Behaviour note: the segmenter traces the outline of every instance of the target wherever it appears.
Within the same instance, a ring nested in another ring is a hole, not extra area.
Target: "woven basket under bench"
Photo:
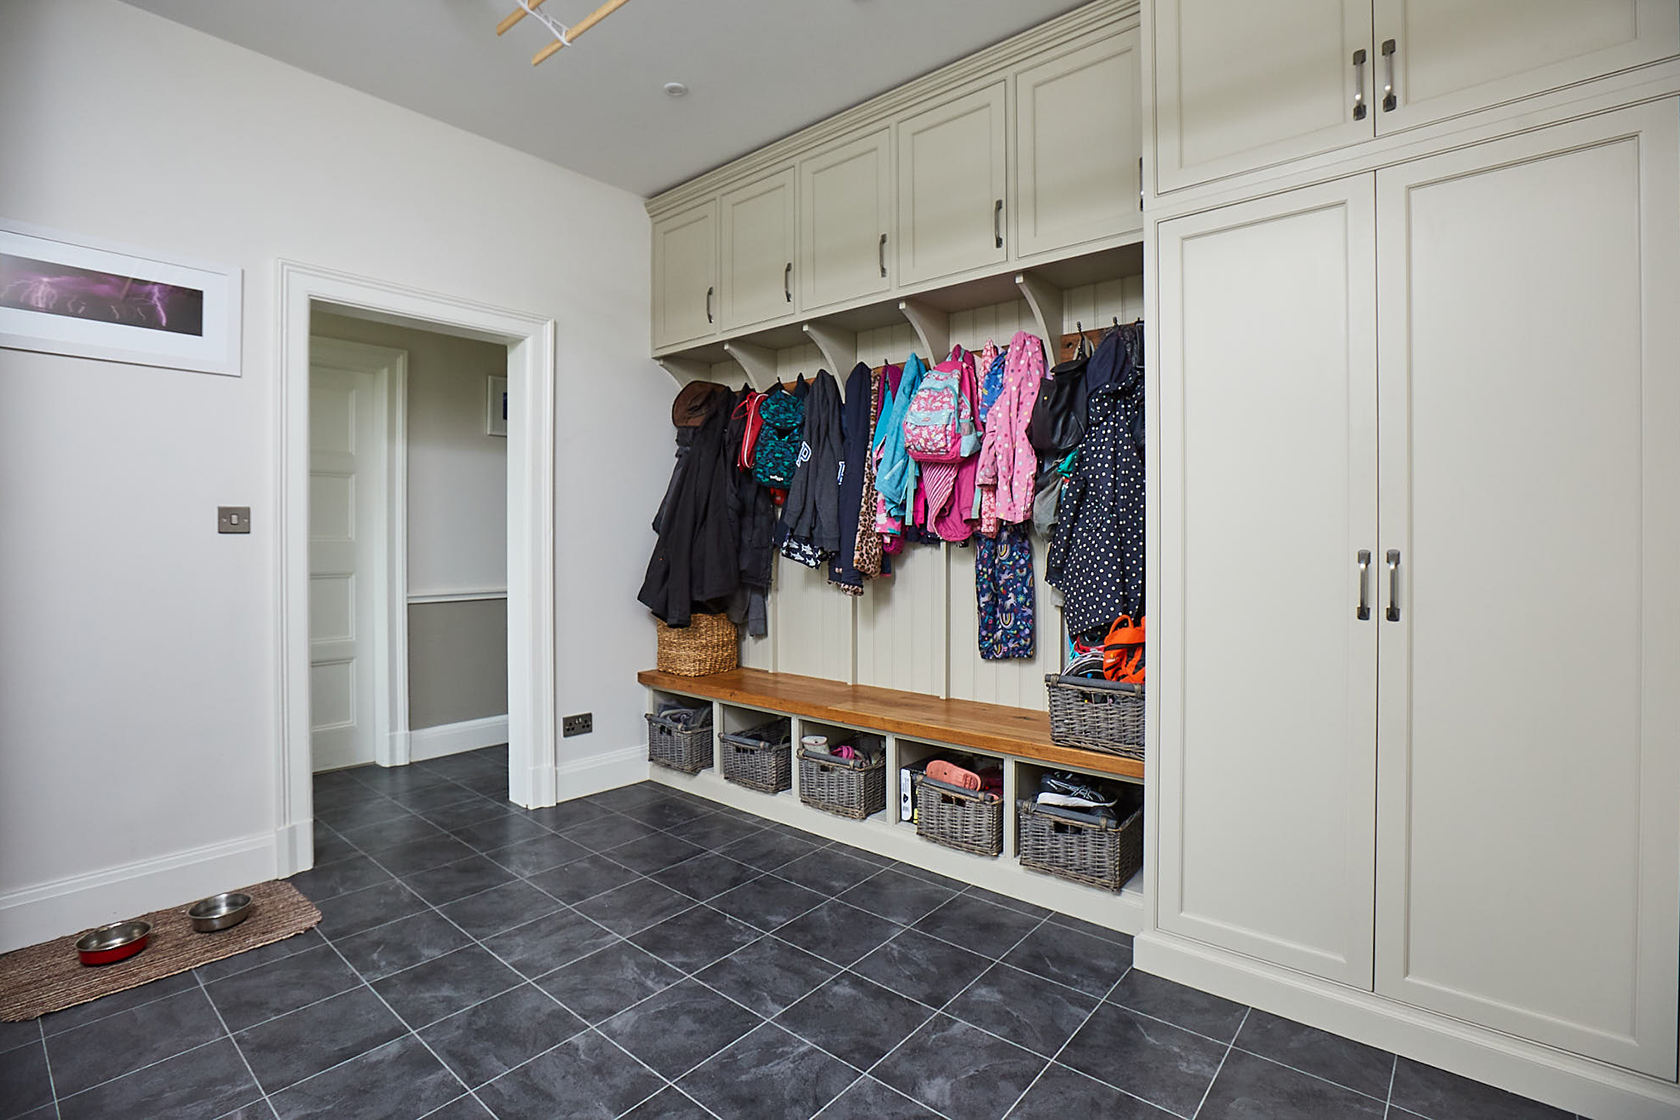
[[[1142,809],[1135,810],[1122,822],[1085,823],[1045,812],[1031,800],[1017,801],[1018,820],[1017,839],[1021,866],[1060,878],[1117,892],[1143,867]]]
[[[725,779],[736,784],[765,793],[776,793],[791,789],[791,720],[782,716],[742,732],[720,734],[718,738],[722,751],[722,772]]]
[[[1144,758],[1144,686],[1079,677],[1051,674],[1046,676],[1052,740],[1056,745],[1089,749],[1140,760]]]
[[[972,791],[918,775],[915,780],[918,835],[947,847],[987,856],[998,856],[1002,853],[1003,807],[1001,798],[995,793]]]
[[[648,756],[650,762],[685,773],[693,774],[713,766],[713,728],[710,722],[698,728],[688,728],[664,715],[650,713],[645,716],[648,726]]]
[[[843,817],[860,820],[884,810],[886,804],[885,753],[877,746],[873,759],[844,760],[825,753],[812,753],[802,747],[799,753],[800,798],[807,805]]]

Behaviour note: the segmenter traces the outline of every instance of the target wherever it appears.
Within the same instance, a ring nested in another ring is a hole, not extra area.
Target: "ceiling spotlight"
[[[688,88],[684,83],[678,82],[669,82],[664,84],[663,89],[666,95],[672,98],[680,98],[686,96],[688,92]]]

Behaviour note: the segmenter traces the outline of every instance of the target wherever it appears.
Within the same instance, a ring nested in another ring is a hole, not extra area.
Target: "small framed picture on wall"
[[[506,437],[508,429],[508,379],[504,376],[489,376],[488,381],[486,412],[486,434],[492,436]]]

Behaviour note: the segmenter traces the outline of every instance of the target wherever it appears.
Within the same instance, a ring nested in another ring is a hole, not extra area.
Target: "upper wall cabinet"
[[[720,200],[722,243],[721,323],[726,330],[755,324],[794,310],[793,279],[795,248],[795,176],[792,166],[723,195]]]
[[[1002,81],[898,122],[898,255],[901,283],[915,283],[1006,261],[1006,85]]]
[[[1140,165],[1140,94],[1139,33],[1131,31],[1049,59],[1015,75],[1015,258],[1026,258],[1142,228]]]
[[[1368,106],[1372,17],[1370,0],[1278,0],[1263,4],[1234,4],[1226,0],[1154,0],[1156,170],[1158,190],[1165,191],[1331,149],[1372,137],[1374,127]]]
[[[1278,0],[1274,3],[1239,5],[1223,0],[1153,0],[1156,184],[1160,193],[1330,150],[1680,54],[1680,8],[1671,0],[1425,0]]]
[[[1680,6],[1669,0],[1482,0],[1467,5],[1460,0],[1375,0],[1375,58],[1378,66],[1373,95],[1379,133],[1410,127],[1540,92],[1674,55],[1680,48]]]
[[[802,160],[799,166],[800,236],[796,267],[803,308],[810,309],[890,289],[888,241],[892,210],[891,185],[891,130],[884,128],[865,136],[831,147]]]
[[[653,227],[653,340],[655,347],[676,344],[702,337],[714,331],[717,313],[718,202],[714,199],[656,221]]]

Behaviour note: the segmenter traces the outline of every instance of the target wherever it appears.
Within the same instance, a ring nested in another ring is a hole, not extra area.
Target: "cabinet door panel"
[[[1139,36],[1135,30],[1060,56],[1016,75],[1016,152],[1015,257],[1025,257],[1142,229],[1139,156],[1141,152]]]
[[[713,200],[661,220],[653,227],[653,340],[656,348],[688,341],[715,333],[717,268],[717,202]]]
[[[889,231],[892,215],[890,129],[884,129],[808,157],[800,163],[799,217],[801,233],[797,269],[802,308],[807,310],[890,289],[890,254],[880,243]]]
[[[720,201],[723,246],[721,298],[722,322],[726,330],[742,327],[793,312],[791,280],[795,237],[793,169],[789,168],[724,195]]]
[[[1157,188],[1161,192],[1323,151],[1373,136],[1372,114],[1356,120],[1354,51],[1371,49],[1371,0],[1282,0],[1272,3],[1233,4],[1226,0],[1154,0]],[[1363,91],[1369,99],[1373,68],[1366,66]]]
[[[1368,990],[1371,984],[1375,759],[1376,623],[1358,618],[1358,552],[1376,547],[1374,184],[1368,175],[1165,223],[1159,226],[1162,454],[1162,625],[1151,621],[1161,652],[1151,674],[1160,692],[1158,923],[1164,929]]]
[[[1680,893],[1680,605],[1674,566],[1680,551],[1680,238],[1680,149],[1672,102],[1567,125],[1382,171],[1379,184],[1382,548],[1400,551],[1399,620],[1381,622],[1378,990],[1401,1000],[1665,1078],[1675,1077]]]
[[[898,122],[899,186],[897,200],[901,283],[915,283],[1007,260],[1007,248],[999,244],[1007,215],[998,208],[1005,197],[1005,111],[1006,83],[999,83]]]
[[[1536,93],[1680,53],[1680,7],[1669,0],[1493,0],[1376,0],[1376,42],[1378,46],[1378,104],[1389,61],[1381,56],[1381,44],[1393,39],[1396,108],[1376,112],[1378,132],[1386,133]]]

